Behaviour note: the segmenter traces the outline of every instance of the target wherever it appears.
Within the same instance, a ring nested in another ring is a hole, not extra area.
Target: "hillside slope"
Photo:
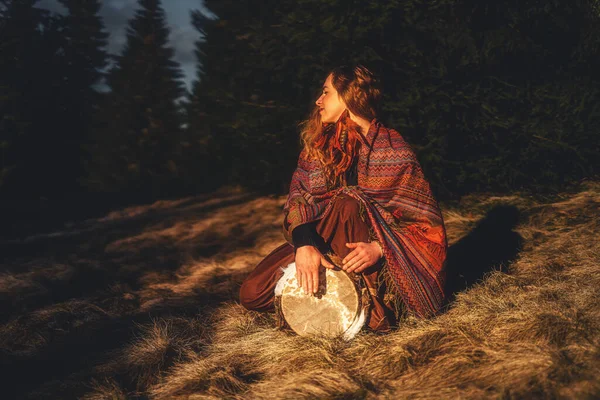
[[[0,338],[1,360],[7,384],[0,392],[3,398],[83,398],[88,399],[267,398],[600,398],[600,267],[599,222],[600,182],[585,182],[579,191],[543,199],[516,194],[503,196],[477,195],[464,197],[459,204],[442,204],[451,247],[449,254],[449,295],[455,299],[444,313],[431,320],[406,319],[391,335],[361,334],[353,341],[301,337],[275,329],[274,315],[248,312],[237,303],[237,291],[242,280],[258,261],[283,241],[281,230],[283,197],[254,197],[237,190],[224,190],[214,194],[129,208],[108,214],[104,218],[77,223],[61,232],[0,243],[3,259],[0,287],[1,313]]]

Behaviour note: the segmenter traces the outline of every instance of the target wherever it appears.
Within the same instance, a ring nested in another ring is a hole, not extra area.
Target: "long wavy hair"
[[[345,173],[350,167],[359,150],[359,135],[368,133],[361,131],[361,127],[350,119],[349,111],[356,115],[369,121],[376,117],[376,112],[381,96],[381,91],[377,80],[372,72],[362,65],[355,66],[341,66],[331,70],[332,84],[345,104],[347,108],[335,123],[322,123],[318,107],[315,107],[307,120],[302,123],[301,142],[309,157],[316,159],[323,165],[328,187],[334,187],[345,182]]]

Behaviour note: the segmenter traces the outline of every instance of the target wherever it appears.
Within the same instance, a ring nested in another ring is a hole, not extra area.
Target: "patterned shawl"
[[[297,167],[292,177],[289,195],[284,207],[284,237],[292,245],[291,231],[299,225],[323,218],[331,209],[332,199],[343,193],[354,198],[364,206],[373,234],[382,245],[388,273],[393,283],[392,291],[402,299],[409,312],[421,317],[433,316],[444,304],[444,265],[447,248],[446,234],[441,212],[412,149],[397,131],[386,128],[374,118],[360,150],[358,164],[358,185],[327,189],[325,176],[318,161],[308,159],[305,150],[301,152]]]

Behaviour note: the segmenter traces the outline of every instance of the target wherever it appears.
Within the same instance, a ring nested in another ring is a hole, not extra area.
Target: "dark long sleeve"
[[[318,244],[316,228],[316,222],[312,222],[303,224],[296,227],[292,232],[292,239],[294,246],[296,249],[303,246],[309,245],[313,246],[318,247]]]

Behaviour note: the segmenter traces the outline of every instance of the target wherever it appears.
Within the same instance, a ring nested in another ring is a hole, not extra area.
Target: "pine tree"
[[[88,185],[96,191],[109,192],[121,192],[137,198],[162,196],[177,188],[180,183],[178,171],[182,150],[181,114],[177,101],[185,94],[179,66],[173,59],[173,50],[168,45],[169,30],[166,25],[164,10],[158,0],[139,0],[139,6],[127,29],[127,42],[123,51],[116,59],[116,65],[109,73],[108,84],[111,89],[100,112],[101,121],[97,127],[91,148],[92,159],[89,165]]]
[[[0,218],[3,222],[3,231],[7,233],[40,228],[45,224],[55,222],[63,214],[55,208],[68,180],[57,167],[61,159],[69,157],[62,152],[63,133],[62,124],[67,117],[64,104],[59,95],[64,81],[64,52],[63,17],[35,7],[37,0],[1,0],[0,5],[0,201]]]
[[[2,150],[1,180],[0,189],[5,197],[20,198],[24,203],[40,196],[45,196],[52,191],[53,178],[52,174],[53,144],[52,136],[60,107],[53,97],[61,79],[57,74],[61,65],[60,50],[62,46],[60,18],[35,7],[37,0],[3,0],[0,4],[0,144]]]
[[[187,153],[189,162],[187,164],[190,169],[190,174],[196,177],[196,185],[190,185],[194,191],[209,191],[216,188],[223,183],[221,174],[211,172],[224,170],[224,165],[222,155],[224,151],[219,147],[214,137],[211,133],[207,119],[206,98],[201,95],[200,80],[203,74],[202,67],[197,64],[197,78],[192,85],[192,90],[185,108],[186,134],[188,141]],[[203,48],[206,24],[210,23],[210,19],[198,10],[193,10],[191,14],[192,24],[201,36],[195,43],[196,48],[195,53],[198,60],[203,59]]]
[[[290,60],[300,56],[287,46],[289,37],[284,35],[281,24],[282,17],[296,5],[290,1],[267,1],[258,3],[245,1],[207,1],[206,6],[218,17],[214,19],[205,18],[199,13],[194,14],[194,24],[203,38],[197,42],[198,72],[188,110],[190,137],[197,137],[196,143],[202,146],[206,165],[214,165],[220,175],[202,178],[215,178],[214,184],[239,183],[255,188],[280,190],[289,183],[289,171],[297,161],[298,123],[306,116],[311,98],[318,81],[312,82],[312,88],[296,74],[303,64],[293,65]]]
[[[77,180],[83,176],[83,146],[89,139],[94,121],[94,114],[97,110],[101,96],[96,89],[105,75],[103,71],[107,66],[107,55],[105,48],[107,44],[108,34],[104,29],[104,24],[99,14],[101,5],[99,0],[58,0],[67,9],[68,14],[64,19],[64,36],[66,41],[64,49],[65,67],[63,71],[64,79],[60,94],[63,100],[64,109],[67,113],[62,130],[63,157],[57,161],[60,166],[60,174],[68,180],[71,188],[76,189]]]

